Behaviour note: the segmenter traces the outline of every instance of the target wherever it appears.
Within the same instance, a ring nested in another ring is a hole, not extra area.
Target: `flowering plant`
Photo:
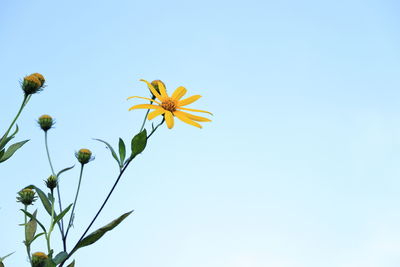
[[[53,166],[48,143],[48,131],[53,128],[54,120],[50,115],[41,115],[37,121],[44,134],[44,143],[51,174],[45,181],[47,189],[43,190],[38,186],[32,184],[25,187],[17,193],[17,201],[23,205],[22,213],[24,217],[23,227],[25,232],[23,244],[24,243],[29,263],[31,267],[47,267],[64,266],[71,267],[75,266],[75,260],[71,260],[75,252],[100,240],[105,234],[113,229],[132,213],[132,211],[126,212],[106,225],[90,233],[91,228],[110,198],[124,173],[132,161],[144,151],[149,140],[159,127],[165,123],[170,130],[174,127],[174,116],[188,124],[201,128],[200,122],[209,122],[210,119],[185,112],[186,111],[198,112],[212,114],[207,111],[192,109],[185,107],[202,97],[198,94],[182,100],[187,91],[184,87],[178,87],[170,97],[168,94],[165,85],[162,81],[157,80],[150,83],[142,79],[147,84],[151,97],[132,96],[127,99],[138,98],[148,100],[150,104],[140,104],[132,106],[129,110],[142,109],[148,109],[139,132],[130,140],[130,150],[125,144],[124,140],[119,138],[117,151],[106,141],[99,139],[94,139],[105,144],[110,151],[113,158],[118,164],[119,170],[115,181],[96,214],[79,238],[70,249],[68,236],[76,219],[75,213],[78,203],[82,180],[85,166],[94,159],[91,149],[83,148],[74,153],[80,168],[79,177],[73,203],[66,206],[62,203],[60,181],[61,175],[68,171],[72,170],[74,166],[67,167],[57,172]],[[24,94],[23,102],[17,115],[0,141],[0,163],[8,159],[28,140],[11,145],[5,150],[6,144],[16,135],[18,128],[9,136],[10,131],[32,95],[43,89],[45,80],[41,74],[35,73],[24,78],[21,84]],[[32,211],[30,207],[35,205],[39,200],[50,218],[50,223],[46,226],[38,215],[37,209]],[[44,238],[46,242],[46,248],[31,254],[31,246],[38,238]],[[54,251],[52,244],[54,230],[59,231],[62,248],[59,252]],[[158,115],[162,117],[156,125],[146,128],[146,121],[155,119]],[[4,267],[4,259],[10,255],[0,257],[0,267]]]

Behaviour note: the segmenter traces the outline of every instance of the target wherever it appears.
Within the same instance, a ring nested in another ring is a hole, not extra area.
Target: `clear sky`
[[[164,127],[152,138],[146,150],[130,167],[93,230],[132,209],[136,211],[118,227],[94,245],[75,254],[77,266],[212,267],[400,267],[400,79],[400,25],[398,1],[347,0],[325,1],[208,1],[25,1],[2,0],[0,7],[0,30],[1,130],[10,123],[23,97],[17,82],[25,75],[38,71],[45,76],[48,85],[43,92],[33,97],[18,123],[21,129],[16,140],[31,139],[13,158],[0,166],[0,256],[16,250],[5,266],[27,266],[23,243],[21,204],[15,202],[16,192],[32,182],[45,188],[42,181],[51,173],[46,160],[42,133],[34,122],[41,114],[50,114],[57,120],[56,127],[49,132],[50,149],[57,170],[75,164],[74,152],[83,147],[91,149],[97,158],[87,165],[70,244],[74,242],[93,216],[113,182],[118,170],[107,149],[91,138],[102,138],[116,145],[119,136],[128,141],[139,129],[145,111],[128,112],[128,107],[142,100],[125,100],[130,95],[148,96],[147,88],[139,79],[162,79],[170,92],[182,84],[190,93],[204,96],[191,107],[214,112],[213,121],[200,130],[180,122],[171,131]],[[65,201],[71,204],[79,172],[77,167],[62,178],[61,185]],[[46,249],[42,239],[34,245],[33,251]],[[39,217],[44,218],[45,211],[39,207]]]

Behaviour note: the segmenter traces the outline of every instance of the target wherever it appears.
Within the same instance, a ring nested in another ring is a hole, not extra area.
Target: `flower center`
[[[176,102],[170,99],[168,99],[166,100],[161,103],[161,107],[164,109],[169,111],[172,112],[176,111],[176,106],[177,108]]]

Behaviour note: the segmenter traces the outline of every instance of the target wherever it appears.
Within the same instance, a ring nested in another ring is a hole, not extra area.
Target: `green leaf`
[[[147,142],[147,132],[145,128],[143,131],[133,137],[131,144],[132,153],[131,157],[133,158],[139,154],[145,149]]]
[[[75,165],[74,165],[70,167],[68,167],[66,168],[61,170],[61,171],[57,173],[57,177],[58,177],[63,173],[72,169],[72,167],[73,169]]]
[[[36,221],[45,233],[46,231],[47,233],[46,229],[41,222],[30,213],[24,210],[25,209],[19,209],[24,213],[31,219],[37,220]]]
[[[0,149],[3,149],[8,142],[12,139],[14,138],[18,131],[19,130],[18,125],[16,125],[16,129],[8,138],[5,134],[0,140]]]
[[[25,226],[25,239],[28,244],[30,244],[34,239],[37,228],[37,223],[36,218],[37,214],[37,210],[35,210],[33,214],[34,219],[30,219],[28,223]]]
[[[38,234],[32,239],[31,243],[36,239],[41,236],[45,234],[45,232],[44,234],[43,232]]]
[[[75,267],[75,260],[72,260],[74,261],[70,263],[67,267]]]
[[[5,267],[5,266],[0,260],[0,267]]]
[[[110,151],[111,151],[112,155],[114,158],[118,163],[120,166],[120,162],[116,153],[115,152],[115,151],[110,144],[105,141],[104,141],[100,139],[93,139],[99,141],[105,144]]]
[[[30,140],[26,140],[14,144],[9,147],[8,148],[0,160],[0,162],[3,162],[10,158],[13,154],[27,142]]]
[[[91,245],[92,244],[99,240],[105,233],[113,229],[123,221],[126,217],[130,215],[133,211],[131,211],[122,215],[118,218],[106,225],[93,232],[79,242],[76,247],[71,253],[71,254],[80,248]]]
[[[16,252],[13,252],[6,255],[7,256],[0,257],[0,262],[4,261],[4,259],[5,259],[15,253]]]
[[[63,252],[58,253],[53,260],[53,261],[56,265],[61,263],[62,262],[68,257],[68,253],[67,253],[63,251]]]
[[[52,211],[52,209],[51,204],[49,200],[46,196],[44,192],[40,189],[37,187],[33,185],[29,186],[32,187],[33,187],[37,193],[45,209],[51,217]]]
[[[2,149],[0,152],[0,160],[4,154],[5,150],[6,149]]]
[[[69,211],[73,204],[71,204],[66,208],[57,216],[55,218],[53,225],[57,224],[66,214]]]
[[[126,155],[126,150],[124,142],[120,137],[119,140],[119,150],[120,158],[121,168],[123,165],[123,163],[125,159]]]

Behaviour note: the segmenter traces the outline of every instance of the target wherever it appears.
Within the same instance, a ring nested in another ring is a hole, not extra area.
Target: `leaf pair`
[[[126,153],[126,147],[124,142],[120,137],[119,140],[119,157],[117,154],[114,149],[110,144],[103,140],[99,139],[93,139],[99,141],[105,144],[110,151],[113,157],[117,162],[119,166],[120,170],[124,167],[127,162],[128,161],[132,159],[142,152],[145,148],[147,143],[147,132],[145,128],[143,131],[142,131],[138,134],[134,136],[131,142],[131,156],[126,160],[125,161]]]
[[[0,163],[5,161],[9,159],[13,154],[27,142],[30,140],[27,140],[15,143],[11,145],[6,149],[5,148],[5,147],[10,140],[14,138],[17,133],[19,129],[17,125],[16,127],[16,130],[9,136],[8,137],[6,133],[0,140]]]

